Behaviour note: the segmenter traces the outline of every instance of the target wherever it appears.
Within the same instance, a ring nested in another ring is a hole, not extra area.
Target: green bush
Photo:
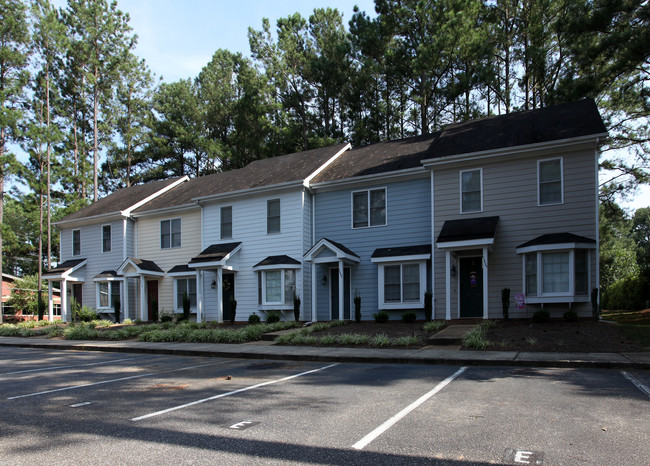
[[[257,314],[253,313],[248,318],[248,324],[251,325],[255,325],[260,323],[261,321],[260,317]]]
[[[433,293],[430,291],[426,291],[424,295],[424,309],[425,321],[429,323],[432,319],[433,307]]]
[[[153,299],[151,303],[151,309],[152,321],[157,323],[159,319],[159,315],[158,304],[157,300]]]
[[[234,324],[236,318],[237,302],[234,298],[232,298],[231,296],[230,303],[231,316],[230,321],[231,325],[235,325]]]
[[[190,298],[187,292],[184,292],[182,298],[183,317],[182,317],[184,321],[189,321],[190,316],[191,302]]]
[[[573,322],[577,321],[578,317],[578,315],[576,311],[572,309],[568,309],[568,310],[564,312],[563,317],[566,322]]]
[[[115,319],[115,323],[119,323],[121,319],[121,303],[119,299],[115,299],[113,303]]]
[[[602,308],[609,310],[638,310],[645,309],[647,300],[650,300],[650,276],[640,275],[617,281],[609,286],[606,291],[602,294]]]
[[[354,300],[355,312],[354,314],[356,323],[360,323],[361,321],[361,297],[358,292],[355,292]]]
[[[495,325],[495,323],[490,321],[482,323],[473,330],[465,334],[462,341],[464,347],[468,348],[481,350],[485,350],[489,347],[491,343],[486,337],[487,330]]]
[[[163,323],[169,323],[173,322],[174,317],[173,314],[163,311],[160,315],[160,322]]]
[[[440,330],[446,326],[447,324],[443,321],[432,321],[424,324],[423,329],[424,331],[429,332],[436,332]]]
[[[405,323],[413,323],[415,322],[417,317],[415,311],[407,311],[402,314],[402,321]]]
[[[99,332],[93,328],[83,325],[78,326],[70,327],[64,330],[63,335],[66,340],[88,340],[95,339],[99,336]]]
[[[74,302],[73,305],[73,321],[78,322],[91,322],[95,320],[98,320],[98,316],[97,312],[93,309],[89,307],[85,306],[80,306]]]
[[[293,301],[293,305],[294,319],[297,323],[299,321],[300,315],[301,300],[297,293],[294,290]]]
[[[280,313],[275,311],[269,311],[266,316],[266,323],[275,323],[280,321]]]
[[[389,314],[385,311],[380,311],[372,315],[374,318],[376,323],[387,323],[389,320]]]
[[[548,311],[544,309],[540,309],[534,313],[532,317],[532,321],[536,323],[545,323],[550,321],[550,315]]]

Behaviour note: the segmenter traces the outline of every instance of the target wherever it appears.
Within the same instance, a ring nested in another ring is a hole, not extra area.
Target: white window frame
[[[219,211],[220,229],[220,239],[232,239],[233,235],[233,210],[232,206],[222,206]],[[224,209],[230,209],[230,235],[226,236],[223,228],[224,224],[223,219],[223,215]]]
[[[276,198],[274,199],[268,199],[266,205],[266,214],[267,234],[271,235],[278,234],[282,233],[282,220],[281,222],[282,214],[282,203],[280,198]],[[279,211],[278,220],[279,218],[278,227],[278,231],[270,231],[270,227],[269,220],[271,218],[276,218],[269,216],[269,207],[271,202],[278,202]]]
[[[381,227],[387,226],[388,212],[388,202],[387,187],[379,187],[361,190],[352,191],[350,199],[351,205],[351,225],[352,229],[359,229]],[[384,190],[384,223],[380,224],[371,224],[371,197],[370,193],[373,191],[381,191]],[[360,193],[364,193],[365,191],[367,198],[367,224],[364,226],[354,226],[354,195]]]
[[[123,298],[123,292],[121,284],[121,280],[98,280],[95,282],[96,288],[96,306],[97,310],[113,312],[114,310],[112,299],[113,295],[113,287],[118,285],[119,289],[119,295],[120,303],[122,304]],[[109,301],[107,306],[101,306],[100,287],[105,283],[108,287],[108,299]],[[123,310],[124,306],[122,306]]]
[[[522,257],[523,289],[526,296],[526,302],[531,304],[540,303],[588,302],[590,300],[589,291],[589,286],[591,282],[591,249],[581,248],[540,248],[523,253]],[[568,267],[569,286],[567,292],[545,292],[543,286],[544,281],[543,270],[543,256],[550,253],[568,253]],[[577,250],[586,251],[587,290],[584,295],[580,295],[576,294],[575,265],[575,255]],[[526,294],[526,258],[527,254],[536,254],[536,279],[537,291],[536,295],[530,295]]]
[[[258,281],[259,279],[258,289],[261,289],[261,295],[258,300],[261,310],[293,310],[293,295],[289,297],[290,301],[290,304],[286,304],[287,297],[286,292],[285,273],[291,270],[294,274],[294,292],[299,293],[297,288],[299,277],[299,266],[295,267],[267,268],[259,270]],[[279,272],[281,281],[281,294],[280,301],[269,301],[266,299],[267,295],[266,290],[266,274],[271,272]]]
[[[110,224],[105,224],[101,226],[101,243],[102,253],[108,253],[112,252],[112,225]],[[104,239],[104,229],[107,228],[108,226],[109,236],[109,248],[105,250]]]
[[[424,307],[424,294],[427,289],[427,273],[426,260],[401,260],[397,261],[389,261],[378,263],[378,299],[379,309],[386,310],[418,309]],[[420,289],[418,301],[403,301],[403,265],[419,264]],[[385,266],[400,266],[400,302],[385,302],[384,289]]]
[[[478,213],[483,212],[483,168],[472,168],[459,171],[459,183],[460,197],[459,201],[460,205],[460,213]],[[463,203],[463,192],[464,194],[463,185],[463,174],[470,172],[476,172],[477,170],[479,173],[479,182],[480,186],[479,188],[480,202],[480,206],[478,210],[465,210]]]
[[[160,220],[159,228],[160,236],[160,250],[173,249],[177,249],[182,247],[182,218],[177,217],[175,218],[171,218]],[[164,222],[169,222],[169,247],[163,247],[162,240],[163,234],[162,230]],[[172,225],[174,221],[178,221],[180,225],[179,232],[180,237],[178,246],[174,246],[173,241],[173,230]]]
[[[82,246],[81,229],[73,229],[72,231],[71,246],[72,252],[72,256],[80,256],[81,254]],[[75,252],[75,233],[78,232],[79,240],[79,250],[76,254]]]
[[[199,280],[197,274],[187,274],[189,275],[174,276],[173,295],[173,304],[175,313],[182,313],[183,311],[182,302],[178,304],[178,282],[181,280],[195,280],[195,296],[196,294],[195,304],[190,306],[190,312],[196,311],[198,304],[198,290]],[[191,296],[188,294],[189,297],[191,302]]]
[[[552,157],[554,158],[541,159],[537,161],[537,196],[538,206],[560,205],[564,204],[564,178],[563,157]],[[552,202],[546,202],[542,203],[541,194],[541,163],[555,161],[560,160],[560,200]]]

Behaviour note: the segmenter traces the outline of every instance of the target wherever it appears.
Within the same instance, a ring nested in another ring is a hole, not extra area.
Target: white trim
[[[227,267],[226,263],[230,258],[240,251],[243,245],[244,244],[240,242],[235,248],[227,254],[219,261],[201,261],[193,263],[191,261],[188,263],[188,267],[197,269],[218,268],[222,267],[231,270],[235,270],[231,267]]]
[[[524,247],[519,247],[514,251],[518,254],[523,254],[531,252],[542,251],[559,251],[575,249],[597,249],[596,244],[592,243],[585,243],[576,242],[572,243],[559,243],[539,245],[535,245]]]
[[[517,250],[517,254],[521,254],[522,260],[522,274],[523,291],[527,303],[537,304],[540,303],[555,303],[586,302],[590,301],[590,290],[592,286],[591,257],[589,250],[594,248],[587,249],[580,247],[547,250],[549,249],[541,249],[523,252]],[[568,253],[568,291],[564,292],[544,292],[543,285],[544,281],[543,268],[543,254],[553,252]],[[586,262],[585,266],[587,275],[587,287],[585,294],[576,294],[575,265],[576,262],[575,255],[576,250],[586,250]],[[526,294],[526,257],[527,253],[535,253],[536,263],[536,295],[530,295]]]
[[[116,272],[121,275],[127,278],[135,278],[143,276],[164,277],[165,273],[164,272],[150,271],[141,269],[129,256],[121,265]],[[129,265],[137,270],[133,273],[124,273],[124,269]]]
[[[387,186],[379,187],[350,191],[351,197],[350,196],[351,208],[351,221],[350,225],[353,230],[357,230],[367,228],[383,227],[388,226],[388,197]],[[371,199],[370,192],[382,190],[384,191],[384,212],[385,210],[384,219],[384,224],[371,225]],[[362,192],[367,193],[367,219],[368,221],[366,226],[354,227],[354,194]]]
[[[370,258],[371,262],[376,263],[384,263],[397,262],[401,263],[406,262],[417,262],[425,260],[429,260],[431,258],[431,254],[415,254],[413,255],[391,256],[386,257]]]
[[[159,220],[159,250],[177,249],[182,248],[183,241],[182,226],[183,226],[182,217],[173,217]],[[180,223],[180,246],[173,246],[173,232],[172,223],[177,219]],[[169,222],[169,247],[165,248],[162,245],[162,222]]]
[[[350,254],[342,250],[325,238],[323,238],[308,250],[303,257],[305,261],[313,263],[327,263],[336,262],[339,260],[345,260],[351,263],[359,263],[360,259],[358,256]],[[336,255],[332,256],[329,256],[321,258],[314,258],[314,256],[320,253],[324,249],[328,249]]]
[[[426,290],[426,260],[411,260],[409,261],[393,261],[386,263],[380,263],[378,267],[378,308],[382,310],[393,310],[416,309],[424,308],[424,294]],[[417,301],[403,301],[403,265],[417,265],[419,270],[419,295]],[[385,266],[400,266],[400,302],[393,302],[389,303],[385,302],[384,288]]]
[[[82,282],[86,280],[79,280],[75,278],[70,277],[71,274],[87,264],[87,259],[84,259],[83,261],[67,270],[59,274],[46,273],[42,275],[42,279],[57,281],[58,280],[80,281]]]
[[[259,307],[260,310],[288,310],[293,309],[293,296],[291,296],[291,304],[286,304],[287,297],[285,295],[286,290],[285,279],[285,270],[292,270],[294,273],[294,292],[298,293],[298,275],[297,270],[300,269],[285,267],[276,267],[275,268],[258,270],[258,278],[261,282],[261,290],[262,296],[258,297]],[[266,300],[267,295],[266,288],[266,274],[269,272],[280,272],[280,301],[272,302]]]
[[[312,173],[304,179],[303,184],[305,187],[309,188],[311,180],[319,174],[335,161],[345,152],[351,149],[351,145],[352,144],[348,143],[333,156],[318,168]]]
[[[112,224],[108,223],[109,224],[102,224],[100,227],[100,232],[101,250],[102,254],[111,253],[112,251],[112,241],[113,237],[112,232]],[[104,228],[108,226],[109,228],[110,244],[110,248],[108,251],[104,250]]]
[[[162,188],[151,195],[141,200],[127,209],[121,211],[121,214],[125,216],[129,216],[133,210],[134,210],[145,204],[168,191],[183,183],[184,182],[189,180],[189,176],[184,176]]]
[[[114,307],[111,301],[113,294],[113,284],[118,284],[119,288],[119,298],[121,304],[123,302],[122,291],[122,280],[100,280],[94,279],[95,284],[96,296],[96,309],[99,311],[110,312],[114,312]],[[100,306],[100,286],[102,283],[106,283],[108,287],[108,296],[109,302],[108,306]],[[122,305],[122,309],[124,308]]]
[[[607,137],[609,133],[597,133],[597,134],[568,138],[545,142],[493,149],[445,156],[437,158],[422,160],[421,163],[426,167],[436,166],[457,163],[464,161],[476,160],[486,158],[513,155],[520,155],[523,153],[553,149],[581,144],[592,141],[597,141],[601,137]]]
[[[488,246],[494,244],[494,237],[489,238],[485,238],[470,240],[447,242],[441,242],[435,243],[439,249],[475,249],[479,246]]]
[[[183,313],[182,303],[180,307],[177,307],[178,286],[177,285],[179,280],[184,280],[195,279],[195,284],[196,306],[190,306],[190,312],[194,311],[195,313],[198,306],[198,301],[199,295],[198,291],[199,281],[199,273],[198,272],[182,276],[174,277],[173,282],[173,305],[174,313]]]
[[[483,206],[483,168],[481,167],[479,168],[473,168],[469,169],[459,170],[459,209],[461,214],[478,213],[482,213],[484,209]],[[479,172],[479,179],[480,185],[479,189],[480,197],[480,206],[479,210],[463,210],[463,174],[469,172],[474,172],[478,170]]]
[[[120,282],[124,281],[125,277],[115,277],[109,276],[111,277],[99,277],[93,278],[93,280],[92,281],[96,283],[101,282],[115,282],[119,281]]]
[[[128,219],[123,217],[122,222],[122,245],[123,249],[122,260],[125,260],[128,255],[127,251],[128,239],[127,240],[128,223],[127,225]]]
[[[268,270],[290,269],[294,269],[298,270],[302,268],[302,264],[275,264],[271,265],[255,266],[252,269],[254,272]]]
[[[186,271],[172,272],[167,272],[166,276],[175,277],[179,277],[196,276],[196,275],[198,271],[195,271],[190,270]]]
[[[544,159],[537,160],[537,206],[540,207],[551,206],[555,206],[564,204],[564,180],[563,157],[561,156],[557,157],[553,157]],[[541,163],[546,162],[554,161],[559,159],[560,163],[560,201],[541,203],[541,177],[540,179],[541,171]]]
[[[359,187],[375,183],[378,181],[386,182],[404,178],[408,179],[425,178],[427,170],[423,167],[416,167],[408,169],[360,176],[338,180],[326,181],[316,183],[311,185],[310,189],[317,191],[337,190],[343,188],[353,186]]]

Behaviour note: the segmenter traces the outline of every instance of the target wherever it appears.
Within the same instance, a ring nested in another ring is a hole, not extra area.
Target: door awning
[[[437,247],[441,249],[467,249],[492,245],[494,241],[499,218],[498,216],[476,218],[455,220],[448,220],[444,223],[436,243]]]

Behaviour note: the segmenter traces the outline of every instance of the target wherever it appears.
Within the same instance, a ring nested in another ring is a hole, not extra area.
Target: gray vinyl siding
[[[128,219],[126,221],[126,251],[124,259],[127,257],[136,257],[135,242],[135,221]]]
[[[528,303],[525,310],[518,310],[514,304],[514,295],[523,293],[522,257],[515,252],[516,247],[543,234],[568,232],[595,240],[597,235],[595,154],[592,146],[569,150],[529,154],[501,159],[495,158],[482,161],[469,162],[443,168],[434,167],[435,211],[434,238],[438,237],[445,220],[466,219],[499,215],[494,245],[488,255],[488,318],[502,318],[501,289],[511,288],[510,317],[528,317],[541,306]],[[563,157],[564,204],[538,206],[537,160],[554,157]],[[483,168],[483,213],[460,214],[460,190],[459,171],[472,168]],[[435,319],[445,319],[445,251],[435,248]],[[451,319],[458,318],[458,276],[452,279],[451,294]],[[590,278],[589,289],[596,287],[596,251],[590,251]],[[556,317],[560,317],[569,305],[544,305]],[[574,304],[580,315],[589,315],[592,309],[589,302]]]
[[[235,266],[235,298],[237,302],[236,320],[245,322],[251,314],[255,313],[264,319],[266,313],[260,310],[258,294],[258,272],[253,271],[253,267],[268,256],[286,255],[301,262],[305,251],[305,241],[303,237],[309,219],[304,218],[309,209],[303,207],[303,190],[286,190],[252,196],[243,196],[203,205],[204,246],[229,242],[242,242],[242,247],[228,263]],[[218,313],[219,287],[213,291],[208,284],[217,276],[214,272],[205,271],[205,320],[217,320],[221,318]],[[267,200],[280,199],[281,233],[267,234]],[[232,239],[220,240],[220,207],[232,206]],[[306,275],[299,268],[296,275],[297,291],[301,294],[303,313],[309,303],[305,298]],[[293,312],[286,310],[282,312],[283,320],[293,320]]]
[[[89,225],[61,229],[61,263],[70,259],[79,259],[83,258],[87,260],[87,265],[78,271],[77,276],[82,274],[84,279],[82,289],[82,304],[95,309],[97,305],[96,283],[92,279],[102,272],[110,270],[116,271],[123,262],[123,241],[122,236],[123,226],[122,219]],[[102,253],[102,226],[111,224],[111,252]],[[72,256],[72,230],[81,230],[81,254],[77,256]]]
[[[404,181],[386,183],[378,182],[372,185],[333,191],[318,192],[315,197],[316,207],[316,241],[322,238],[327,238],[342,244],[360,256],[360,264],[351,266],[351,299],[357,292],[362,298],[362,320],[371,320],[378,309],[378,266],[369,260],[375,249],[380,248],[421,245],[431,243],[431,212],[430,179],[426,177]],[[352,229],[352,192],[367,189],[377,189],[386,187],[386,226]],[[318,320],[330,320],[330,281],[329,268],[337,266],[333,264],[318,264],[317,269],[317,298]],[[398,311],[388,311],[392,318],[398,318],[402,314]],[[322,284],[322,276],[327,276],[326,285]],[[354,308],[351,304],[351,317],[353,318]],[[418,315],[421,319],[424,315],[419,311]]]

